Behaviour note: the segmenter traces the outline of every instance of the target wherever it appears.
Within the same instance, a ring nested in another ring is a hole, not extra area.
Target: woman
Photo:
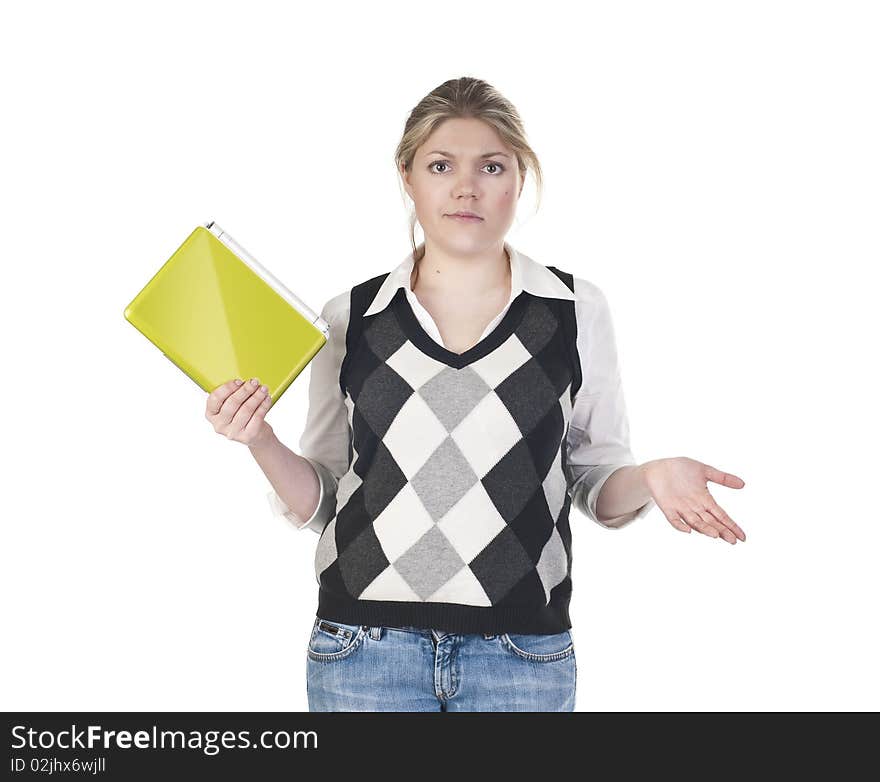
[[[307,654],[309,707],[314,711],[573,711],[577,672],[569,611],[572,553],[568,511],[572,505],[602,526],[620,529],[658,505],[674,528],[734,541],[746,537],[706,491],[708,479],[738,489],[743,481],[690,458],[669,458],[637,465],[629,449],[627,420],[608,304],[596,284],[530,258],[505,241],[529,168],[540,182],[540,167],[513,106],[483,81],[465,78],[444,82],[413,109],[395,155],[401,179],[416,208],[410,226],[413,251],[397,268],[354,286],[326,302],[321,315],[330,325],[329,341],[311,363],[308,418],[298,454],[283,445],[263,418],[272,403],[263,387],[232,380],[209,395],[206,414],[220,434],[247,444],[272,485],[273,506],[301,528],[320,533],[315,561],[320,597]],[[424,244],[415,245],[415,218],[425,231]]]

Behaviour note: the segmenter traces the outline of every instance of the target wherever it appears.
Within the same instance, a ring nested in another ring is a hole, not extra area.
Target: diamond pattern
[[[464,454],[452,439],[448,436],[432,455],[412,481],[414,489],[435,521],[442,517],[468,490],[478,479]]]
[[[522,434],[516,421],[494,391],[485,396],[450,435],[461,450],[470,458],[475,472],[481,477],[487,474],[521,438]]]
[[[460,356],[438,348],[416,323],[404,296],[363,321],[363,335],[346,366],[346,405],[352,430],[352,463],[337,488],[337,513],[320,536],[315,563],[317,580],[325,590],[359,600],[445,603],[476,607],[515,605],[544,606],[569,586],[571,562],[567,488],[562,452],[571,411],[572,377],[568,349],[557,312],[548,300],[524,293],[486,340]]]

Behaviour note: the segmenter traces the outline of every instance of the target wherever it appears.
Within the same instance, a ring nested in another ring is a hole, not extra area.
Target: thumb
[[[743,488],[745,483],[740,477],[717,469],[711,466],[707,465],[706,473],[706,477],[710,480],[721,485],[731,488]]]

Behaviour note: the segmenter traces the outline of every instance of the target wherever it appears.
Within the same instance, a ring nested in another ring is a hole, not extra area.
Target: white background
[[[318,601],[313,559],[317,536],[272,515],[265,495],[271,487],[245,446],[218,435],[204,417],[206,395],[123,318],[123,309],[196,225],[213,218],[312,306],[398,264],[409,251],[406,201],[392,158],[410,108],[443,80],[468,75],[486,79],[517,105],[547,178],[539,210],[530,175],[509,240],[533,258],[594,281],[606,293],[613,313],[636,459],[686,455],[743,477],[744,489],[709,488],[748,536],[738,545],[674,530],[658,510],[624,530],[608,531],[573,512],[574,558],[572,617],[578,667],[577,710],[866,710],[880,707],[877,667],[877,287],[880,150],[878,23],[875,4],[850,2],[478,3],[465,8],[406,3],[202,3],[45,3],[4,7],[0,21],[3,277],[0,296],[6,377],[3,382],[2,710],[306,710],[306,645]],[[267,417],[282,441],[296,450],[306,413],[307,370]]]

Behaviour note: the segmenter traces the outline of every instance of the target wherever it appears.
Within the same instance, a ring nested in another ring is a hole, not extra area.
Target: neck
[[[412,290],[431,295],[479,298],[506,286],[509,288],[511,281],[510,259],[506,249],[502,248],[500,255],[461,258],[453,256],[446,256],[434,252],[426,255],[414,265],[410,280]]]

